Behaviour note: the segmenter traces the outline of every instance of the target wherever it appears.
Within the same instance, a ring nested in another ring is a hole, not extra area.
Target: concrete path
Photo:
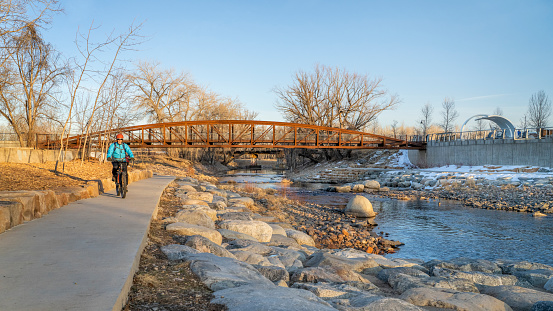
[[[42,310],[121,310],[126,300],[146,239],[151,218],[156,209],[163,190],[175,178],[170,176],[156,176],[130,184],[127,199],[122,199],[115,196],[115,190],[95,198],[78,201],[53,211],[41,218],[31,221],[0,234],[0,310]]]

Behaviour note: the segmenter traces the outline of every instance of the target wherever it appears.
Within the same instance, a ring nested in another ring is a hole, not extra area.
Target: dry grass
[[[140,274],[142,275],[137,275],[134,280],[135,283],[143,286],[156,288],[161,286],[162,282],[158,280],[156,276],[151,274]]]
[[[512,184],[506,184],[508,185],[503,185],[501,186],[501,190],[515,190],[516,188],[516,186]]]
[[[466,179],[465,185],[466,187],[474,189],[477,188],[476,183],[477,182],[473,179],[468,179],[467,181]]]

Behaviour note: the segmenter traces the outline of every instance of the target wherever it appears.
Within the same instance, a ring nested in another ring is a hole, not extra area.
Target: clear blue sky
[[[310,71],[316,64],[344,68],[350,71],[384,79],[383,85],[403,100],[395,111],[383,113],[379,119],[382,125],[389,125],[394,120],[415,126],[423,104],[430,103],[435,107],[433,122],[439,121],[442,101],[446,97],[454,99],[460,116],[456,123],[460,125],[472,115],[481,113],[490,114],[499,106],[516,126],[527,107],[530,96],[542,89],[553,99],[553,0],[513,1],[509,0],[417,1],[317,1],[313,0],[191,1],[148,1],[60,0],[66,14],[55,16],[50,29],[44,32],[46,39],[67,56],[75,54],[73,41],[77,29],[87,30],[93,20],[105,32],[123,32],[130,24],[145,21],[142,34],[150,38],[138,51],[127,54],[126,58],[160,62],[163,67],[187,72],[199,83],[222,95],[240,99],[248,109],[259,112],[259,120],[283,120],[274,106],[276,97],[272,90],[276,86],[283,87],[291,84],[293,74],[299,70]]]

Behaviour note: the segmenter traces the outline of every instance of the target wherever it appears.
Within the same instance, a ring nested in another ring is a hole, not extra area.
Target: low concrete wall
[[[471,166],[492,165],[527,165],[545,167],[553,167],[553,138],[546,138],[544,139],[518,140],[460,140],[448,142],[433,142],[428,145],[426,150],[409,150],[408,154],[411,162],[420,167],[431,167],[447,165],[467,165]]]
[[[110,179],[96,180],[84,187],[75,187],[54,191],[50,190],[38,191],[4,191],[0,192],[0,233],[25,222],[41,217],[50,211],[78,200],[92,198],[115,188],[115,183]],[[153,177],[153,172],[148,170],[142,170],[129,172],[129,183],[148,178]]]
[[[4,162],[11,163],[42,163],[50,161],[56,161],[58,156],[59,150],[39,150],[31,148],[0,148],[0,163]],[[76,158],[76,152],[69,150],[64,153],[66,161],[70,161]]]

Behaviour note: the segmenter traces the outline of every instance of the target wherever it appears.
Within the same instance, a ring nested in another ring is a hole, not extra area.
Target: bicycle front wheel
[[[121,194],[122,198],[126,198],[127,190],[127,174],[122,174],[121,178],[122,182],[121,189]]]

